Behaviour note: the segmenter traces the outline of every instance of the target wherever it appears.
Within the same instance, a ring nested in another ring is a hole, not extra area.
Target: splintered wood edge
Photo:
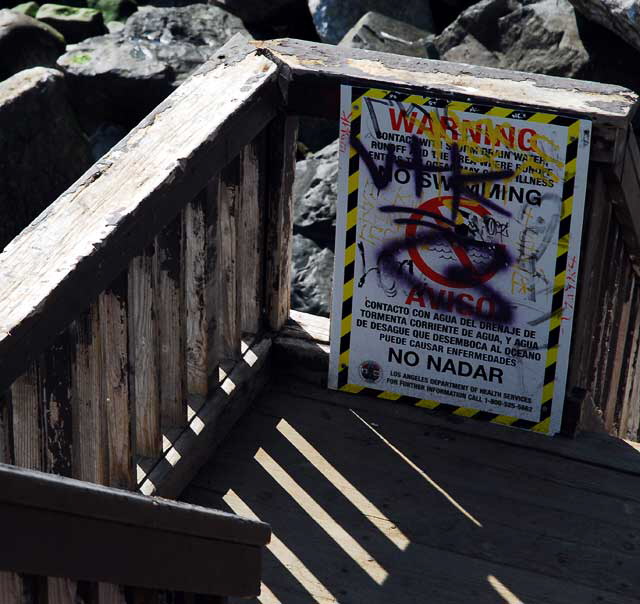
[[[153,238],[204,185],[274,118],[283,99],[277,81],[278,67],[241,40],[231,41],[217,56],[194,74],[122,141],[100,160],[10,243],[0,256],[0,297],[3,301],[3,311],[0,317],[0,387],[5,388],[25,369],[29,358],[43,348],[83,310]]]
[[[626,128],[637,108],[638,95],[628,89],[618,86],[558,77],[397,55],[358,49],[347,49],[337,46],[287,39],[251,43],[290,72],[292,95],[298,85],[305,88],[313,77],[315,84],[335,87],[336,83],[368,85],[381,88],[386,85],[425,90],[446,96],[454,94],[498,104],[502,103],[581,115],[593,119],[595,123]]]

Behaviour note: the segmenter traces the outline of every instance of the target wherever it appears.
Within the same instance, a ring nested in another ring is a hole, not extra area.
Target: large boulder
[[[69,103],[63,74],[53,69],[36,67],[21,72],[0,83],[0,183],[0,217],[0,249],[4,248],[9,241],[79,177],[92,163],[88,144],[78,125]]]
[[[22,70],[36,66],[54,66],[58,57],[64,52],[65,42],[61,34],[49,26],[27,15],[4,8],[0,13],[0,81]]]
[[[581,77],[588,66],[589,56],[580,38],[574,10],[568,0],[482,0],[460,14],[458,18],[436,38],[435,45],[442,59],[473,64],[568,77]]]
[[[293,194],[294,200],[294,232],[310,238],[323,247],[333,248],[336,213],[338,171],[338,141],[336,140],[320,151],[297,163],[295,177]]]
[[[35,17],[40,21],[46,23],[54,28],[64,36],[67,43],[71,44],[79,42],[87,38],[101,35],[107,33],[102,14],[99,10],[56,4],[49,3],[41,5]]]
[[[27,2],[16,5],[11,10],[30,16],[35,18],[40,5],[32,0]]]
[[[424,58],[438,58],[433,42],[434,37],[432,33],[409,24],[372,11],[367,13],[346,33],[339,46],[364,49]]]
[[[237,16],[247,23],[257,23],[271,18],[281,12],[292,7],[300,2],[300,0],[213,0],[212,3],[221,7]]]
[[[587,18],[602,25],[619,36],[627,43],[640,50],[640,0],[570,0],[574,7]]]
[[[58,63],[70,77],[75,97],[80,101],[79,109],[85,119],[93,118],[98,123],[105,121],[121,122],[123,115],[128,117],[128,125],[132,126],[156,106],[196,68],[211,57],[228,40],[236,33],[248,34],[239,19],[218,7],[200,4],[169,8],[143,7],[130,17],[121,31],[89,39],[69,47]]]
[[[310,239],[298,234],[293,236],[292,269],[292,290],[291,301],[292,307],[296,310],[324,316],[330,315],[334,257],[333,252],[329,249],[320,247]]]
[[[337,44],[362,16],[371,11],[377,12],[411,24],[419,28],[429,31],[433,31],[433,25],[430,7],[428,0],[406,0],[402,2],[390,2],[386,0],[308,0],[309,7],[317,31],[321,39],[325,42]]]

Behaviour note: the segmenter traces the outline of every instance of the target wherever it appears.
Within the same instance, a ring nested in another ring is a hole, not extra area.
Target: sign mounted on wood
[[[591,129],[590,120],[386,90],[341,86],[340,172],[331,334],[330,387],[551,434],[560,429],[576,290]]]

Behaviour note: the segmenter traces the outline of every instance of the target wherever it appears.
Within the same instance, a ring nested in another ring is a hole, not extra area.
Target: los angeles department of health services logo
[[[363,380],[369,383],[376,383],[380,381],[383,375],[383,371],[380,364],[372,360],[368,360],[360,364],[359,369],[359,373]]]

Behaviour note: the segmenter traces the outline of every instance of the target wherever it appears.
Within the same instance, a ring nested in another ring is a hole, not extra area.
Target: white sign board
[[[340,161],[329,382],[331,388],[371,395],[550,434],[558,432],[561,423],[577,278],[591,129],[590,120],[394,91],[343,86],[341,92]]]

